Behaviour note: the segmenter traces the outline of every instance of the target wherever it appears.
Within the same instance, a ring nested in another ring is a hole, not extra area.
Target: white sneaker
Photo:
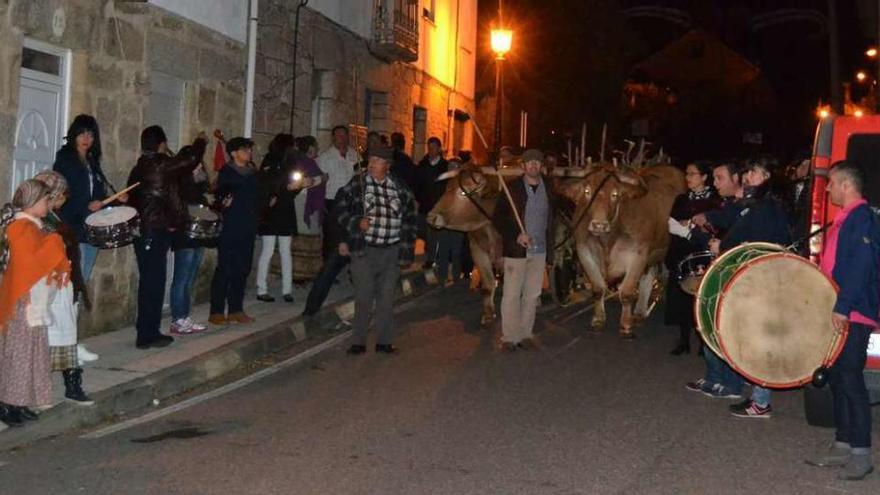
[[[175,320],[171,326],[170,333],[178,335],[186,335],[203,332],[206,328],[204,325],[195,324],[189,317]]]
[[[95,361],[99,359],[99,355],[95,353],[91,352],[82,344],[77,344],[77,354],[79,362],[91,362]]]

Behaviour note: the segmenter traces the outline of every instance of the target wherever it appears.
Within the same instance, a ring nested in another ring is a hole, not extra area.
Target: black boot
[[[680,325],[680,333],[679,344],[669,353],[672,355],[679,356],[677,355],[685,354],[690,352],[690,335],[691,329],[683,325]]]
[[[1,403],[0,404],[0,421],[11,427],[22,426],[25,420],[21,416],[20,412],[17,407]]]
[[[90,405],[94,404],[94,401],[86,395],[82,388],[82,373],[84,371],[80,368],[70,368],[63,371],[63,375],[65,386],[65,397],[70,400],[80,405]]]

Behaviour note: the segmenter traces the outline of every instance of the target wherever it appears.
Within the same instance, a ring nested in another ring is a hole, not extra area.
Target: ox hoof
[[[605,326],[605,320],[592,320],[590,330],[594,332],[601,332],[604,330]]]
[[[483,316],[481,319],[480,324],[480,328],[484,330],[489,328],[493,325],[495,318],[492,316]]]
[[[636,338],[636,337],[632,329],[620,329],[619,335],[622,340],[632,340]]]

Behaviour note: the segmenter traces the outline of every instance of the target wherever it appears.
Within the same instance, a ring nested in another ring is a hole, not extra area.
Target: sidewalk
[[[175,337],[175,342],[166,348],[141,350],[135,348],[135,329],[131,326],[81,341],[91,351],[100,355],[100,360],[84,365],[83,381],[85,390],[97,403],[92,407],[79,406],[63,399],[64,388],[60,373],[53,373],[55,404],[41,414],[40,420],[27,423],[25,427],[8,428],[0,432],[0,450],[7,450],[74,429],[89,427],[132,413],[138,413],[167,399],[222,376],[242,365],[314,337],[331,335],[348,329],[347,322],[353,314],[352,292],[347,271],[343,271],[320,312],[311,318],[304,319],[301,315],[310,286],[294,289],[295,303],[286,303],[276,293],[277,301],[272,303],[258,302],[253,287],[245,297],[245,311],[257,319],[254,323],[246,325],[209,326],[208,330],[196,335]],[[398,300],[418,296],[437,283],[432,271],[408,270],[402,274]],[[207,303],[193,307],[192,314],[194,321],[207,323],[209,307]],[[170,327],[170,319],[167,315],[163,320],[163,333]],[[270,287],[281,285],[270,276]]]

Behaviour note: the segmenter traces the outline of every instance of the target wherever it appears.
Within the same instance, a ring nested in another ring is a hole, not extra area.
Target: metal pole
[[[495,124],[494,148],[495,156],[495,161],[500,160],[500,154],[502,135],[503,87],[503,59],[499,58],[496,58],[496,78],[495,89],[496,101]]]
[[[252,137],[255,85],[256,50],[257,40],[258,16],[258,0],[250,0],[250,4],[248,20],[248,33],[246,87],[244,128],[243,133],[244,137],[248,138]]]
[[[292,63],[291,78],[291,98],[290,117],[289,132],[292,136],[294,133],[294,124],[296,97],[297,71],[298,49],[299,44],[298,40],[300,13],[301,8],[307,5],[309,0],[300,0],[297,6],[295,14]]]
[[[842,115],[844,111],[842,94],[841,90],[840,69],[839,39],[838,22],[836,6],[836,0],[828,0],[828,18],[829,44],[830,88],[831,106],[834,113]]]

